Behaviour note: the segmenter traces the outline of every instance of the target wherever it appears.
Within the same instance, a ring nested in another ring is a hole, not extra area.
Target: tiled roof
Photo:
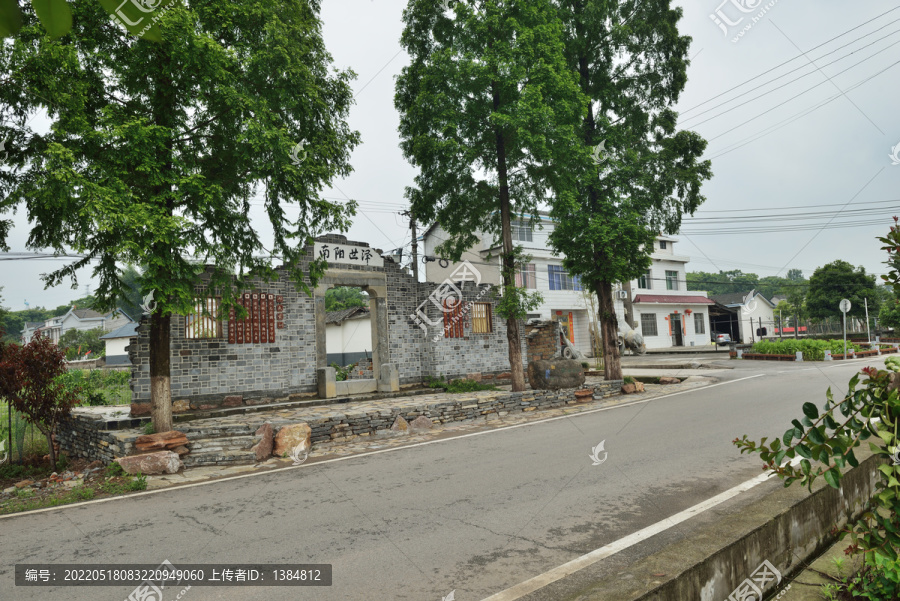
[[[362,307],[353,307],[348,309],[337,311],[326,312],[326,324],[335,324],[339,325],[344,321],[350,319],[367,318],[369,315],[369,310]]]
[[[91,309],[76,309],[72,311],[74,315],[80,319],[91,318],[103,317],[104,315],[98,312]]]
[[[749,291],[745,293],[729,293],[710,296],[713,300],[723,305],[744,304],[744,299],[754,291]]]
[[[101,340],[105,339],[126,338],[137,337],[137,323],[129,323],[111,332],[100,337]]]

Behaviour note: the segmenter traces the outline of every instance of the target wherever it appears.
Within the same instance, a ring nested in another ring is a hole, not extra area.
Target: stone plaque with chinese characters
[[[330,265],[339,264],[349,264],[365,266],[384,267],[384,260],[375,250],[367,247],[363,247],[347,245],[316,242],[314,245],[314,254],[315,258],[324,258]]]

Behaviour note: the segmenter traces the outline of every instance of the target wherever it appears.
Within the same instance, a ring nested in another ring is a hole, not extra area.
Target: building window
[[[491,303],[473,303],[472,309],[473,313],[472,322],[472,333],[490,333],[493,331],[492,324],[492,307]]]
[[[638,280],[638,288],[643,289],[648,289],[646,290],[652,289],[652,282],[651,271],[647,270],[645,274],[641,276]]]
[[[529,242],[533,241],[532,227],[528,221],[520,220],[511,220],[511,231],[512,239],[518,241],[525,241]]]
[[[641,316],[641,324],[642,334],[644,337],[653,336],[658,336],[657,321],[656,314],[644,313]]]
[[[705,321],[704,314],[700,313],[694,313],[694,318],[695,334],[705,334]]]
[[[196,298],[194,302],[194,311],[185,318],[185,337],[188,339],[205,339],[218,338],[222,337],[222,324],[221,320],[214,316],[219,316],[219,309],[220,299],[216,297],[208,298]]]
[[[520,288],[533,289],[537,289],[536,280],[536,268],[535,264],[528,264],[523,266],[516,274],[515,281],[516,286]]]
[[[558,290],[581,291],[582,289],[578,276],[571,276],[566,272],[562,266],[552,265],[548,265],[548,270],[550,290]]]
[[[660,249],[664,250],[667,249],[667,242],[662,240],[658,243],[660,244]]]
[[[444,300],[443,305],[444,336],[451,338],[462,338],[464,335],[464,323],[463,304],[455,299],[451,298]]]
[[[667,290],[678,290],[678,271],[666,271],[666,282]]]

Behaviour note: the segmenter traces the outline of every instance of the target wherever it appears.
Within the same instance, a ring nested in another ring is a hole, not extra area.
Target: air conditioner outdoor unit
[[[616,292],[616,297],[617,299],[626,300],[628,297],[628,292],[625,290],[620,290]]]

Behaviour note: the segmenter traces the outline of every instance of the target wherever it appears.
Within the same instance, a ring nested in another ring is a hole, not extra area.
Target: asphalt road
[[[15,517],[0,520],[0,600],[123,601],[135,587],[14,587],[14,563],[158,564],[167,559],[176,566],[191,563],[332,563],[334,583],[331,587],[192,587],[178,601],[235,600],[396,600],[439,601],[455,590],[455,601],[477,601],[661,520],[760,474],[760,459],[740,454],[730,441],[746,432],[753,437],[781,435],[806,400],[822,404],[827,387],[843,392],[850,375],[876,360],[840,364],[730,362],[736,369],[720,373],[722,384],[641,404],[551,421],[330,463],[308,464],[294,470]],[[614,570],[633,557],[650,553],[691,529],[687,522],[605,562]],[[601,465],[592,466],[591,449],[603,440],[608,457]],[[182,589],[173,589],[160,601],[174,601]],[[740,498],[728,510],[739,510]]]

